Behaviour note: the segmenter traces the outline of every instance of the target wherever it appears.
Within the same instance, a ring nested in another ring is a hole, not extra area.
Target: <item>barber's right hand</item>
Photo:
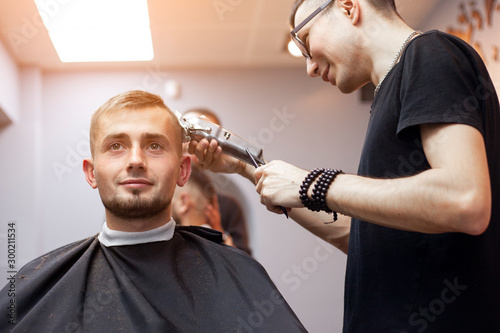
[[[222,149],[218,144],[217,140],[213,139],[209,142],[206,138],[199,141],[194,139],[189,143],[188,152],[191,154],[195,154],[200,165],[204,168],[216,173],[238,173],[243,175],[246,169],[247,164],[233,157],[226,154],[223,154]]]

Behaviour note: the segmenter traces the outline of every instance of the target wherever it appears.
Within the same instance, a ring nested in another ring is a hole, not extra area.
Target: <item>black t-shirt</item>
[[[486,146],[493,196],[491,221],[487,231],[478,237],[460,233],[428,234],[396,230],[353,219],[351,229],[346,279],[344,332],[500,332],[500,321],[495,319],[500,311],[500,114],[498,98],[488,73],[480,57],[468,44],[456,37],[437,31],[431,31],[416,38],[407,46],[400,61],[386,77],[372,106],[369,125],[358,171],[359,175],[378,178],[396,178],[414,175],[430,167],[423,150],[418,125],[429,123],[458,123],[473,126],[482,133]]]

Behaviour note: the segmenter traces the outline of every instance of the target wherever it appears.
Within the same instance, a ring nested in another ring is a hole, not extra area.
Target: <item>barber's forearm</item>
[[[332,216],[323,212],[318,213],[310,211],[305,208],[294,208],[289,212],[289,216],[300,225],[315,235],[321,238],[339,249],[347,255],[350,229],[350,217],[339,215],[337,221],[333,223],[324,223],[327,222],[331,222],[333,218]]]
[[[428,233],[461,232],[472,234],[480,233],[474,225],[477,213],[488,209],[488,205],[474,189],[472,184],[470,190],[456,184],[461,180],[455,180],[447,176],[445,170],[431,169],[411,177],[395,179],[374,179],[351,175],[338,175],[327,193],[327,202],[329,207],[334,210],[360,219],[369,222],[388,227],[404,230]],[[484,216],[477,216],[477,219],[484,219]],[[475,200],[469,200],[472,196]]]
[[[255,169],[256,168],[252,166],[243,162],[239,161],[239,162],[241,165],[241,167],[238,173],[240,175],[247,179],[254,185],[256,184],[256,180],[254,175]]]

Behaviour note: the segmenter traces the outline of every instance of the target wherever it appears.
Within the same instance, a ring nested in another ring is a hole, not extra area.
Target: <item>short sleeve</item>
[[[481,77],[476,74],[479,55],[465,42],[451,35],[435,31],[416,38],[406,49],[402,59],[403,72],[400,92],[401,110],[397,131],[398,136],[402,137],[408,128],[428,123],[457,123],[470,125],[482,132],[481,118],[482,102],[480,97]]]

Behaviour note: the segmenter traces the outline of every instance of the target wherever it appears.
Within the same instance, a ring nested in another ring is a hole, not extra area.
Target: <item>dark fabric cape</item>
[[[59,248],[30,262],[17,273],[13,298],[12,285],[8,283],[0,293],[0,332],[56,332],[213,332],[307,332],[273,283],[262,266],[242,251],[220,244],[221,234],[204,228],[192,227],[177,227],[172,240],[108,248],[100,244],[95,236]],[[9,316],[15,315],[15,325]],[[11,305],[15,299],[15,310]]]

